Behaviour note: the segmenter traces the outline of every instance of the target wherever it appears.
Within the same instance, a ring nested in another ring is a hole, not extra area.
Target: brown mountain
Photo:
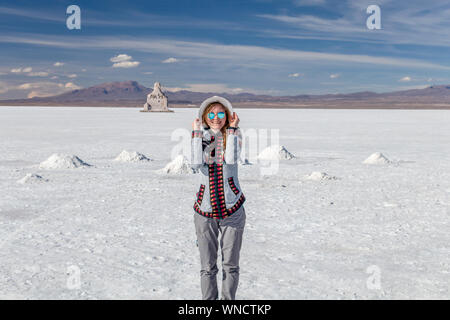
[[[225,97],[238,107],[301,108],[415,108],[450,109],[450,85],[441,85],[437,86],[431,86],[424,89],[416,89],[386,93],[360,92],[345,94],[306,95],[284,96],[259,95],[248,93],[231,94],[214,92],[204,93],[183,90],[175,92],[165,91],[168,98],[170,107],[185,107],[199,104],[205,99],[213,95],[220,95]],[[98,106],[141,107],[145,103],[147,94],[151,92],[152,88],[147,88],[134,81],[124,81],[122,82],[110,82],[49,97],[38,97],[27,99],[1,100],[0,105],[23,105],[74,106]]]
[[[105,83],[82,89],[75,90],[58,95],[49,97],[37,97],[25,100],[44,101],[56,101],[60,102],[81,101],[98,101],[121,100],[140,100],[145,99],[146,96],[151,90],[141,85],[135,81],[126,81],[122,82],[111,82]]]

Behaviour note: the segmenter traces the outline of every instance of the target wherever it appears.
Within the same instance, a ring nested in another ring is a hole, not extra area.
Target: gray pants
[[[218,300],[217,276],[218,271],[217,264],[217,260],[218,242],[220,241],[222,260],[222,300],[235,300],[235,295],[237,290],[239,279],[239,258],[246,217],[243,205],[240,209],[230,216],[222,220],[218,220],[202,216],[198,213],[194,213],[194,220],[200,256],[201,270],[200,272],[201,280],[202,300]],[[218,240],[219,234],[220,230],[220,239]]]

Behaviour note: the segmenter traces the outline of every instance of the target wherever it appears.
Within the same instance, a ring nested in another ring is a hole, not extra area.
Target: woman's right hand
[[[192,129],[195,131],[196,130],[201,130],[201,123],[199,118],[197,118],[193,121],[192,125]]]

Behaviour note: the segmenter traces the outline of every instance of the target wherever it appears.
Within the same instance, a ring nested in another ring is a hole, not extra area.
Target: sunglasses
[[[217,115],[218,119],[223,119],[225,116],[225,112],[218,112]],[[209,114],[208,112],[208,118],[212,120],[213,119],[214,119],[216,114],[214,112],[210,112]]]

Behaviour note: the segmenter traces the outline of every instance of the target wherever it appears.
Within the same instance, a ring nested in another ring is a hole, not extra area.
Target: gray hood
[[[208,98],[202,102],[198,111],[198,117],[201,121],[202,119],[202,115],[205,109],[210,103],[214,102],[218,102],[222,104],[225,108],[227,108],[231,115],[233,114],[233,108],[230,102],[226,99],[222,97],[218,96],[213,96],[209,98]],[[208,125],[202,123],[202,125],[204,128]]]

